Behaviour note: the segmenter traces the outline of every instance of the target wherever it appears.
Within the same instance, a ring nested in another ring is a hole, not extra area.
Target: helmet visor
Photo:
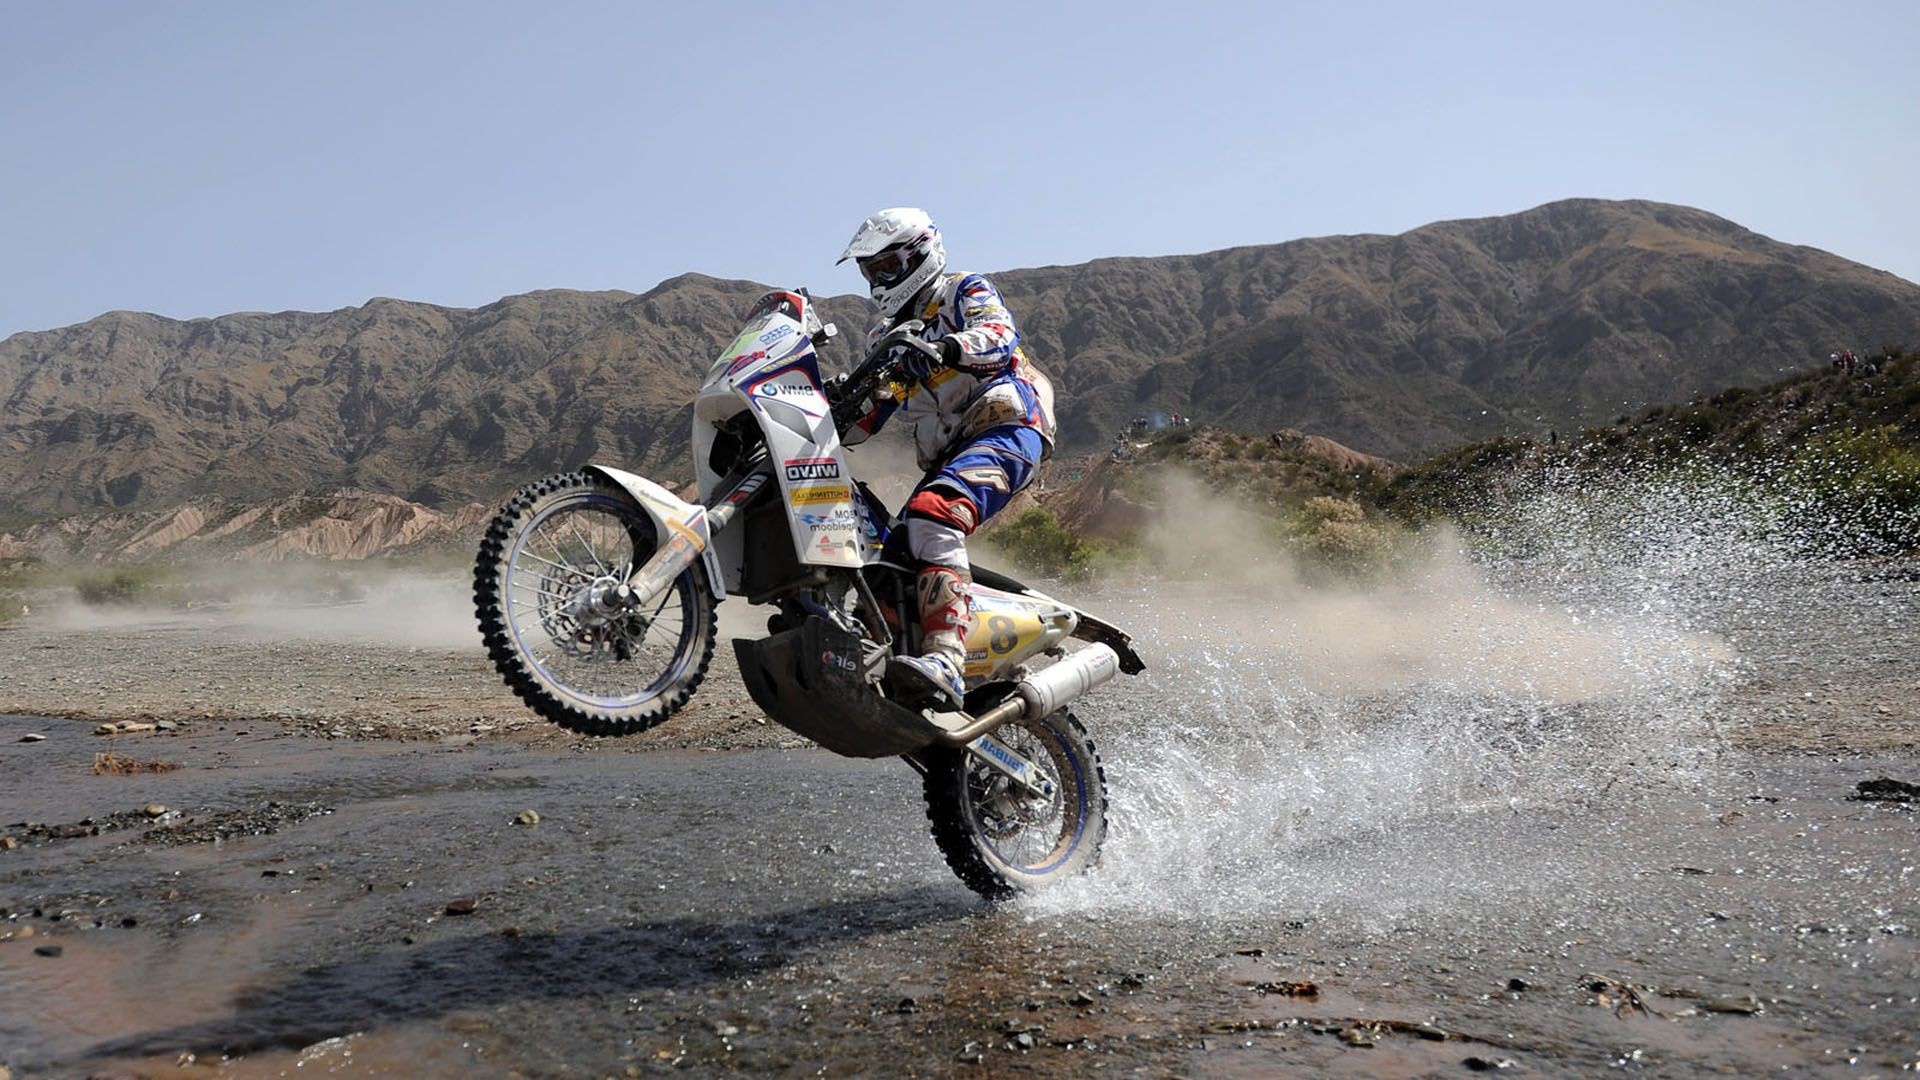
[[[856,260],[858,268],[871,287],[892,287],[908,276],[913,262],[911,249],[904,247],[896,247]]]

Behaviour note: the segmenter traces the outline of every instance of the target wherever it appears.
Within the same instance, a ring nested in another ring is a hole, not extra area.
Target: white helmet
[[[870,286],[872,299],[879,306],[882,318],[893,319],[902,314],[908,302],[942,273],[947,260],[939,231],[926,211],[915,208],[888,208],[866,218],[836,264],[852,257]]]

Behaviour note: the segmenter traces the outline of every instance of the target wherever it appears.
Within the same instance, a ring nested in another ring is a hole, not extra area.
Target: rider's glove
[[[923,382],[931,377],[935,370],[943,366],[945,361],[942,346],[913,338],[907,338],[894,345],[892,351],[892,361],[898,371],[912,381]]]

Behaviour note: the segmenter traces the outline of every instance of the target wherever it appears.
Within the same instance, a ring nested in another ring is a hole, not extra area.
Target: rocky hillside
[[[250,505],[225,498],[196,500],[166,511],[123,511],[67,517],[0,534],[0,562],[19,560],[52,565],[94,562],[168,562],[237,559],[274,562],[298,558],[354,560],[434,548],[471,551],[494,508],[477,502],[443,512],[388,495],[343,490],[327,496],[293,496]]]
[[[1172,428],[1128,440],[1119,457],[1111,454],[1089,459],[1084,466],[1048,470],[1049,487],[1030,501],[1052,513],[1064,529],[1079,537],[1129,540],[1164,517],[1169,484],[1189,486],[1253,514],[1273,515],[1297,508],[1309,498],[1327,496],[1350,498],[1383,485],[1398,469],[1394,463],[1352,449],[1327,438],[1286,429],[1262,435],[1248,435],[1211,426]],[[1023,502],[1002,516],[1009,519],[1029,505]],[[1059,482],[1063,474],[1078,476],[1073,482]]]
[[[1920,329],[1920,286],[1811,248],[1784,245],[1701,210],[1655,203],[1571,200],[1504,217],[1437,223],[1397,236],[1339,236],[1175,258],[1117,259],[1002,275],[1041,356],[1071,358],[1057,365],[1072,380],[1063,428],[1073,440],[1102,438],[1142,408],[1161,407],[1249,433],[1291,427],[1319,432],[1366,451],[1408,460],[1491,435],[1575,427],[1731,384],[1766,382],[1836,350],[1912,340]]]
[[[348,487],[394,494],[439,508],[498,495],[532,477],[591,458],[681,468],[690,395],[759,286],[689,275],[641,295],[552,291],[515,296],[473,311],[384,299],[332,313],[243,314],[184,322],[119,311],[64,330],[14,336],[0,343],[0,447],[10,467],[0,477],[0,525],[101,508],[165,507],[193,498],[234,497],[249,501]],[[829,316],[860,323],[863,302],[829,303]]]
[[[1063,452],[1100,450],[1132,415],[1159,408],[1243,431],[1309,428],[1370,452],[1408,460],[1473,438],[1576,426],[1718,386],[1764,381],[1841,346],[1920,339],[1920,287],[1813,249],[1780,244],[1702,211],[1651,203],[1572,200],[1501,218],[1439,223],[1398,236],[1326,237],[1191,256],[1131,259],[996,273],[1037,358],[1059,385]],[[0,527],[71,513],[173,506],[195,498],[263,499],[349,487],[389,493],[438,509],[494,498],[533,475],[599,458],[672,479],[686,476],[687,397],[760,285],[685,275],[643,294],[538,291],[469,311],[386,299],[330,313],[243,314],[184,322],[120,311],[62,330],[14,335],[0,344]],[[867,316],[862,298],[829,299],[826,313],[855,339]],[[851,347],[834,345],[829,360],[845,364]]]
[[[1842,554],[1895,554],[1920,551],[1920,351],[1895,348],[1870,354],[1850,373],[1819,364],[1759,387],[1734,386],[1677,404],[1661,405],[1559,438],[1502,437],[1453,449],[1393,475],[1369,493],[1371,500],[1411,523],[1442,516],[1470,527],[1500,522],[1509,508],[1545,494],[1575,493],[1603,501],[1626,483],[1653,484],[1669,498],[1731,497],[1746,518],[1800,547]]]

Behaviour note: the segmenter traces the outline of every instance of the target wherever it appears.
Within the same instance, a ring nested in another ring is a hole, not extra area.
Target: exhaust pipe
[[[1047,716],[1111,679],[1119,671],[1119,659],[1114,649],[1104,644],[1093,644],[1020,681],[1009,698],[960,729],[943,733],[937,741],[949,746],[961,747],[1015,719],[1031,719]]]

